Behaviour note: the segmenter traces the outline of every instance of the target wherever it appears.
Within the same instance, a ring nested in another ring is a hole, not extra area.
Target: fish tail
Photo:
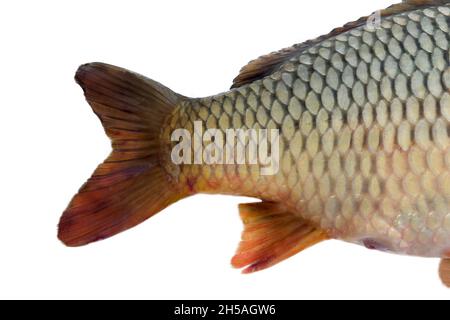
[[[80,66],[74,78],[82,88],[88,102],[101,121],[106,133],[112,141],[112,151],[108,158],[102,163],[74,197],[60,219],[58,234],[59,239],[68,246],[79,246],[110,237],[142,222],[184,196],[164,167],[161,134],[165,121],[174,110],[181,98],[169,89],[154,81],[124,69],[101,63],[92,63]]]

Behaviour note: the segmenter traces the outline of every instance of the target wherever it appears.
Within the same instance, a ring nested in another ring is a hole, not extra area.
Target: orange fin
[[[166,117],[171,113],[180,97],[160,84],[130,71],[102,63],[92,63],[81,66],[76,73],[76,80],[83,89],[86,99],[101,121],[107,134],[112,141],[113,152],[95,171],[90,179],[85,183],[74,197],[60,219],[58,234],[59,239],[69,246],[78,246],[109,237],[134,226],[145,220],[182,197],[161,164],[161,130]]]
[[[264,202],[258,203],[240,204],[239,209],[241,218],[244,224],[244,230],[242,234],[242,240],[236,253],[232,260],[233,267],[238,268],[245,268],[242,273],[253,273],[270,267],[321,241],[328,239],[327,234],[323,231],[317,229],[304,220],[285,210],[282,205],[276,203]]]
[[[315,39],[311,40],[285,48],[279,51],[268,54],[251,61],[239,71],[239,75],[233,81],[231,88],[237,88],[263,78],[271,74],[276,71],[285,63],[290,59],[298,55],[321,42],[348,31],[366,24],[369,17],[365,16],[360,18],[356,21],[350,22],[341,27],[333,29],[330,33]],[[406,0],[401,3],[394,4],[386,9],[380,11],[380,16],[385,17],[425,7],[443,5],[450,2],[449,0]]]
[[[440,278],[444,285],[450,288],[450,259],[442,259],[439,268],[439,274]]]

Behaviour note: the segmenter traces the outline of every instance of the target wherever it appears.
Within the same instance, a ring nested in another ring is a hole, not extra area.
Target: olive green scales
[[[175,201],[197,193],[244,195],[264,200],[259,204],[241,205],[240,210],[246,227],[238,253],[232,261],[236,267],[249,266],[249,272],[266,268],[321,240],[334,238],[396,253],[442,258],[441,277],[448,284],[448,263],[450,255],[450,3],[446,1],[414,1],[410,0],[379,12],[379,24],[371,24],[364,18],[317,39],[257,59],[244,68],[229,91],[212,97],[192,99],[177,94],[157,83],[120,68],[102,64],[91,64],[80,67],[77,77],[91,105],[102,121],[113,143],[113,153],[75,197],[61,219],[59,236],[67,245],[81,245],[110,236],[136,225]],[[171,151],[177,143],[170,135],[181,127],[194,136],[195,123],[200,123],[203,129],[278,129],[280,133],[279,148],[279,170],[273,175],[260,175],[261,165],[247,164],[176,164],[171,161]],[[114,181],[114,187],[104,189]]]

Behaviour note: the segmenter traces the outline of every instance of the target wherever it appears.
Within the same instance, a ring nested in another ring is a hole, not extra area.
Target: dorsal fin
[[[251,61],[241,69],[239,75],[233,80],[233,84],[231,88],[237,88],[269,75],[276,71],[286,61],[313,46],[318,44],[323,41],[360,26],[367,22],[369,15],[352,22],[348,23],[342,27],[333,29],[329,34],[320,37],[316,39],[307,41],[303,43],[294,45],[288,48],[262,56],[256,59]],[[405,0],[401,3],[395,4],[380,12],[380,17],[385,17],[429,6],[436,6],[450,3],[450,0]]]

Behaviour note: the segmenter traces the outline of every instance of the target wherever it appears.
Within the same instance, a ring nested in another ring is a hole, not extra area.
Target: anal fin
[[[258,203],[243,204],[239,205],[240,216],[244,224],[244,230],[242,234],[242,238],[236,254],[232,259],[232,265],[236,268],[245,268],[242,273],[252,273],[266,269],[290,257],[311,246],[328,238],[327,234],[311,225],[305,220],[300,218],[289,212],[280,204],[267,202],[262,202]]]
[[[450,259],[442,259],[439,268],[439,275],[444,285],[450,288]]]

